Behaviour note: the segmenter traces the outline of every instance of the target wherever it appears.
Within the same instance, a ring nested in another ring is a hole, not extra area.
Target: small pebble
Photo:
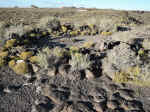
[[[117,101],[114,101],[112,100],[107,102],[107,107],[111,109],[114,109],[118,107],[119,106]]]

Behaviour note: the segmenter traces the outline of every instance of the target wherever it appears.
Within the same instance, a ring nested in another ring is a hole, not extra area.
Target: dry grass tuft
[[[136,67],[132,67],[127,69],[127,71],[116,72],[115,76],[113,80],[118,83],[127,83],[136,85],[141,86],[149,86],[150,82],[150,76],[148,72],[143,73],[141,68],[137,66]]]
[[[71,59],[69,62],[70,66],[71,64],[71,69],[74,71],[78,70],[78,71],[86,69],[90,67],[91,63],[91,62],[88,55],[84,55],[80,53],[74,53],[76,54],[72,54]]]
[[[46,69],[49,67],[49,62],[48,62],[50,55],[51,54],[47,54],[49,53],[43,51],[39,51],[37,55],[37,62],[40,67]],[[35,61],[35,60],[34,59],[34,61]]]

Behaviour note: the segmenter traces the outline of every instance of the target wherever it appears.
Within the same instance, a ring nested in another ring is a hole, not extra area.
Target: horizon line
[[[69,6],[55,7],[40,7],[36,5],[32,5],[34,6],[36,6],[38,8],[57,8],[55,9],[59,8],[57,9],[64,8],[81,8],[94,9],[107,10],[117,10],[120,11],[118,10],[132,11],[150,11],[150,10],[140,9],[128,9],[114,8],[105,8],[91,7],[83,7]],[[4,6],[0,6],[0,8],[17,8],[15,7],[20,8],[33,8],[31,4],[30,6],[23,6],[25,7],[21,6],[22,7],[15,5],[17,6],[8,6],[10,7]]]

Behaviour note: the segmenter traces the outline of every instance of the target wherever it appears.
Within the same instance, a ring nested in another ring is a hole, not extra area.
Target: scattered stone
[[[124,102],[121,106],[126,110],[143,110],[143,106],[141,102],[133,100],[134,101],[128,101]]]
[[[48,86],[45,87],[41,89],[43,90],[42,93],[43,95],[48,97],[56,104],[60,104],[65,101],[68,100],[69,96],[70,96],[70,92],[68,91],[61,91],[56,89],[52,90],[53,89]]]
[[[131,30],[129,27],[117,26],[116,29],[117,32],[122,31],[126,31]]]
[[[39,112],[49,112],[51,109],[52,107],[53,109],[52,105],[48,104],[44,104],[42,103],[36,106],[36,107],[38,111]]]
[[[84,75],[81,75],[83,74],[79,71],[73,71],[69,72],[69,74],[67,76],[69,79],[73,81],[74,80],[79,80],[84,79]]]
[[[68,105],[67,112],[73,112],[73,106],[71,104],[69,107]]]
[[[94,79],[95,78],[94,75],[90,70],[86,69],[85,72],[86,78],[90,80],[90,79]]]
[[[113,111],[116,112],[127,112],[122,108],[117,108]]]
[[[78,104],[74,104],[75,109],[76,111],[74,112],[95,112],[95,109],[94,111],[93,106],[91,102],[86,102],[80,101],[78,102],[76,103]]]
[[[41,89],[43,90],[42,93],[43,95],[49,97],[53,102],[57,104],[58,102],[59,101],[55,100],[56,99],[52,97],[51,94],[50,87],[49,86],[45,86],[45,87]]]
[[[35,105],[33,105],[32,108],[31,112],[38,112]]]
[[[55,76],[56,74],[56,69],[54,68],[52,69],[48,69],[47,75],[51,77]]]
[[[73,105],[64,104],[63,107],[64,108],[59,111],[61,112],[75,112],[73,109]]]
[[[107,48],[107,44],[104,42],[103,41],[100,45],[99,50],[102,52],[106,50]]]
[[[35,102],[36,105],[40,104],[40,103],[39,99],[36,99]]]
[[[107,87],[104,87],[108,90],[106,91],[113,92],[114,92],[118,90],[119,86],[114,84],[109,84],[105,85]]]
[[[42,91],[40,86],[39,85],[36,89],[36,93],[40,94],[41,92]]]
[[[65,101],[68,100],[69,96],[70,96],[70,92],[68,91],[64,91],[54,90],[53,93],[54,96],[61,101]]]
[[[93,106],[94,104],[94,109],[98,112],[104,112],[104,107],[99,103],[94,103]]]
[[[97,103],[103,102],[106,101],[107,93],[103,88],[94,88],[96,89],[91,89],[90,95],[93,96],[92,100]]]
[[[97,103],[105,101],[106,99],[100,96],[93,96],[93,101]]]
[[[5,88],[4,87],[3,92],[7,93],[11,93],[11,90],[9,88]]]
[[[119,107],[117,106],[119,106],[117,101],[113,100],[115,101],[112,100],[111,101],[107,101],[107,107],[111,109],[115,109]]]
[[[68,74],[70,66],[68,65],[63,65],[59,67],[59,72],[61,75],[65,75]]]
[[[34,72],[38,72],[39,71],[39,67],[37,65],[33,64],[32,63],[32,68]]]
[[[130,112],[146,112],[143,110],[129,110],[131,111],[127,111]],[[148,110],[147,112],[149,112]]]
[[[114,109],[109,109],[111,108],[108,109],[104,112],[127,112],[123,110],[125,109],[120,108]]]
[[[127,100],[133,100],[134,96],[134,94],[133,96],[134,92],[130,90],[125,89],[121,89],[117,91],[119,92],[121,97],[125,98]]]
[[[124,104],[122,103],[126,102],[126,100],[120,96],[120,95],[117,91],[116,93],[112,93],[114,94],[109,98],[112,100],[118,100],[116,101],[120,104]]]

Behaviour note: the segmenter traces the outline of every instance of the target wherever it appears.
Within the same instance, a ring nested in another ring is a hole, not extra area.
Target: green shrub
[[[18,62],[13,66],[12,67],[13,71],[17,74],[21,75],[25,74],[29,72],[28,64],[26,62],[22,61],[23,62]],[[20,60],[19,59],[19,61],[20,61]]]
[[[101,32],[101,35],[108,36],[112,35],[112,32]]]
[[[12,60],[10,62],[9,60],[8,66],[17,74],[21,75],[25,74],[29,72],[29,68],[27,63],[25,61],[21,60],[16,60],[18,61]]]
[[[70,55],[76,53],[78,53],[80,49],[79,47],[75,46],[71,46],[70,48],[69,46],[69,51]]]
[[[8,65],[11,69],[12,68],[14,67],[16,63],[15,60],[10,60],[12,61],[9,61]]]
[[[140,56],[144,56],[145,54],[145,53],[144,49],[140,49],[138,52],[139,57]]]
[[[31,33],[30,36],[31,37],[35,37],[37,35],[35,33]]]
[[[0,53],[0,57],[2,58],[6,58],[8,55],[8,51],[3,51],[1,52]]]
[[[68,32],[67,31],[67,26],[66,28],[63,24],[61,27],[61,28],[64,33]]]
[[[1,56],[0,58],[0,67],[4,66],[5,65],[5,61]]]
[[[33,52],[29,51],[25,51],[27,52],[22,52],[19,57],[24,60],[28,59],[29,58],[33,55]]]
[[[86,48],[90,48],[94,46],[96,44],[93,42],[85,42],[82,47]]]
[[[31,56],[29,59],[30,62],[33,63],[37,63],[38,61],[38,56]]]
[[[16,43],[16,39],[10,39],[12,40],[7,40],[5,46],[7,48],[13,47],[15,44]]]

